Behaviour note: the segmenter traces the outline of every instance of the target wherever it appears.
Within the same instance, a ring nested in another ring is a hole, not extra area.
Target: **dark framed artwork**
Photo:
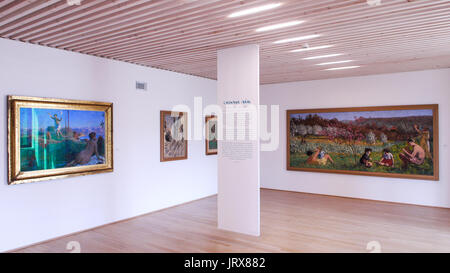
[[[93,174],[113,171],[113,138],[112,121],[113,107],[112,103],[29,97],[8,96],[8,184],[18,184],[74,176]]]
[[[415,179],[434,180],[439,180],[439,151],[438,104],[427,105],[391,106],[293,110],[287,110],[287,169],[294,171],[318,172],[361,175]]]
[[[187,112],[160,111],[160,162],[179,160],[183,160],[188,158],[187,123]]]
[[[217,116],[206,116],[205,119],[205,151],[206,155],[217,155],[218,148],[217,131],[218,122],[217,121]]]

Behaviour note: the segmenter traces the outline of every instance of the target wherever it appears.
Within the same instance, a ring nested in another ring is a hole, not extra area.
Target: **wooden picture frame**
[[[8,184],[18,184],[84,175],[113,172],[113,103],[61,99],[15,96],[8,96],[8,136],[7,140],[8,152]]]
[[[188,128],[187,119],[187,112],[160,111],[160,161],[162,162],[180,160],[184,160],[188,158],[188,149],[187,132]],[[170,122],[173,124],[168,124]]]
[[[286,110],[286,165],[288,171],[300,171],[345,174],[439,181],[439,135],[438,104],[422,105],[386,106],[292,110]],[[344,145],[350,145],[347,149]],[[315,129],[314,124],[318,125]]]
[[[211,140],[211,135],[215,134],[217,137],[217,127],[218,125],[217,120],[217,116],[211,115],[205,117],[205,154],[208,155],[217,155],[218,151],[218,147],[217,138],[216,136],[215,139]],[[215,124],[211,125],[215,127],[213,128],[212,129],[210,123],[215,122]],[[215,143],[215,147],[211,147],[214,146],[211,142],[213,141]],[[215,132],[210,132],[213,131]]]

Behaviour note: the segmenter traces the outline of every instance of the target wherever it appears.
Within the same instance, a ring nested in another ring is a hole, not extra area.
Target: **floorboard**
[[[217,221],[216,196],[211,197],[176,207],[87,231],[17,250],[16,252],[67,252],[66,246],[69,241],[78,241],[81,246],[81,252],[260,252],[370,252],[366,249],[368,242],[375,241],[380,242],[381,252],[450,252],[450,209],[425,207],[346,198],[270,190],[261,190],[261,237],[254,237],[216,229]]]

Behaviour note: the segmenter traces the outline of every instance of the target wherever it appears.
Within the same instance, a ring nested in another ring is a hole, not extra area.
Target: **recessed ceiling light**
[[[346,63],[354,61],[352,60],[344,60],[340,61],[328,62],[316,64],[317,65],[328,65],[335,64]]]
[[[313,35],[309,35],[297,37],[285,39],[274,42],[276,44],[288,43],[298,41],[310,39],[316,38],[322,36],[319,34],[315,34]]]
[[[272,25],[259,28],[255,31],[260,32],[274,30],[287,27],[298,25],[304,22],[305,21],[291,21],[289,22],[288,22]]]
[[[324,69],[327,70],[338,70],[351,69],[361,67],[359,66],[348,66],[344,67],[339,67]]]
[[[323,46],[307,47],[299,49],[293,50],[290,52],[300,52],[314,50],[329,48],[335,46],[333,45],[323,45]]]
[[[309,60],[318,59],[331,57],[340,56],[344,54],[329,54],[327,55],[315,56],[311,57],[303,58],[303,60]]]
[[[252,14],[268,10],[276,8],[282,5],[282,3],[272,3],[274,4],[269,4],[257,7],[247,9],[236,12],[233,13],[228,16],[230,18],[238,17]]]

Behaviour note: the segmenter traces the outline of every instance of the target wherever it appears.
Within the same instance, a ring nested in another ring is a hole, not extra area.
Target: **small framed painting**
[[[8,96],[8,184],[18,184],[74,176],[93,174],[113,171],[113,146],[112,121],[113,107],[112,103],[29,97]]]
[[[216,155],[218,150],[217,131],[217,124],[218,126],[217,120],[217,116],[206,116],[205,119],[205,131],[206,129],[205,135],[205,139],[206,155]]]
[[[160,111],[160,162],[179,160],[183,160],[188,158],[187,124],[187,112]]]
[[[319,172],[389,177],[413,179],[434,180],[439,180],[439,147],[438,104],[432,105],[419,105],[343,108],[323,109],[287,110],[287,170],[298,171]]]

